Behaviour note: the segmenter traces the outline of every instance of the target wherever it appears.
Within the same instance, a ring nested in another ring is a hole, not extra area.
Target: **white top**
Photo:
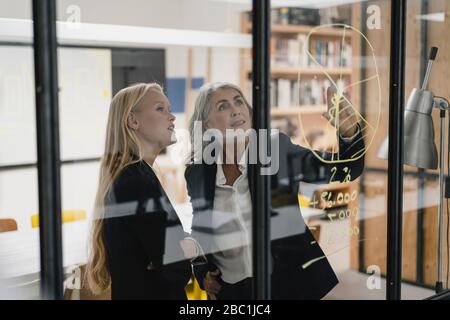
[[[213,254],[216,265],[221,272],[222,280],[228,283],[233,284],[238,282],[248,277],[252,277],[252,226],[251,222],[252,216],[252,206],[248,180],[247,175],[247,165],[245,161],[241,161],[238,167],[241,173],[232,186],[226,185],[226,178],[221,164],[217,165],[216,183],[214,203],[212,218],[213,226],[216,220],[219,225],[222,221],[227,220],[226,232],[232,233],[237,235],[230,238],[231,243],[215,242],[215,247],[218,251]],[[231,249],[221,250],[221,248],[233,248]],[[244,157],[248,151],[245,149]]]
[[[252,262],[252,204],[247,173],[247,159],[248,147],[246,147],[237,167],[241,173],[232,186],[226,185],[226,180],[220,160],[217,165],[215,196],[212,217],[212,225],[220,225],[225,221],[229,221],[223,231],[237,234],[226,243],[219,241],[214,241],[215,251],[213,255],[216,265],[221,272],[222,280],[228,283],[233,284],[252,276],[253,267]],[[359,134],[359,127],[356,134],[348,138],[340,137],[347,143],[351,142]],[[221,248],[230,248],[234,249],[229,249],[221,250]]]

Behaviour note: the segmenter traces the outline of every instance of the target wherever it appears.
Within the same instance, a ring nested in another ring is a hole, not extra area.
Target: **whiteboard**
[[[60,90],[59,94],[60,108],[60,147],[62,160],[73,159],[93,158],[101,156],[104,148],[106,124],[112,91],[111,51],[103,49],[59,48],[59,65],[58,69]]]
[[[58,54],[60,141],[60,152],[62,160],[100,157],[103,151],[107,118],[112,93],[111,58],[111,50],[101,49],[69,48],[59,48]],[[0,46],[0,166],[37,162],[36,139],[34,64],[33,51],[31,47],[11,46]]]

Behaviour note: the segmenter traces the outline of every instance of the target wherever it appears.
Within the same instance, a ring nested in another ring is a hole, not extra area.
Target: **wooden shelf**
[[[332,76],[338,76],[342,74],[344,76],[350,76],[352,73],[352,68],[304,68],[282,67],[275,67],[271,69],[271,73],[272,77],[277,78],[281,78],[285,77],[289,78],[299,76],[297,75],[318,76],[325,76],[325,72]]]
[[[272,24],[271,29],[272,33],[281,33],[304,34],[308,34],[313,31],[313,32],[310,36],[333,37],[344,37],[344,28],[319,27],[319,28],[312,26],[298,25],[292,25]],[[345,31],[345,38],[351,38],[353,33],[352,30],[347,28]],[[313,30],[314,28],[318,28],[314,31]]]
[[[311,36],[332,37],[338,37],[342,38],[344,35],[344,28],[323,27],[317,26],[296,25],[284,24],[271,24],[271,33],[298,34],[308,34],[313,31],[311,35]],[[251,33],[252,31],[251,23],[246,23],[246,24],[243,30],[245,30],[244,33]],[[345,31],[345,38],[351,38],[353,34],[353,30],[347,28]],[[314,31],[313,30],[314,28],[318,28]]]
[[[300,76],[316,76],[325,77],[325,73],[331,76],[340,76],[342,73],[342,76],[351,76],[353,71],[351,67],[339,68],[306,68],[284,67],[273,67],[271,70],[271,74],[272,78],[292,78],[297,77],[300,73]],[[252,72],[248,69],[247,73],[249,76]]]
[[[271,62],[271,79],[284,79],[295,80],[300,77],[307,79],[316,77],[322,80],[329,76],[334,80],[339,77],[345,77],[345,80],[352,82],[350,78],[353,77],[354,69],[352,66],[346,67],[326,67],[319,66],[301,68],[293,66],[281,65],[277,66],[275,62]],[[288,37],[294,37],[299,34],[311,34],[311,38],[315,38],[320,37],[334,41],[340,41],[344,36],[347,43],[351,43],[356,32],[350,28],[331,27],[285,24],[276,23],[271,25],[271,30],[272,34],[271,39],[279,34],[284,34]],[[242,49],[241,60],[240,83],[243,89],[247,91],[252,72],[248,59],[252,54]],[[241,15],[241,33],[252,33],[252,23],[249,19],[249,15],[245,13]],[[274,116],[280,116],[297,114],[296,110],[273,110]]]
[[[327,111],[327,106],[325,105],[318,105],[316,106],[298,106],[286,108],[272,107],[271,111],[271,115],[276,117],[289,116],[296,116],[300,114],[311,114],[322,113]]]

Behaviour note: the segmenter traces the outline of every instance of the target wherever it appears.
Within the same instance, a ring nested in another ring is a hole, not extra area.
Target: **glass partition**
[[[7,24],[15,19],[30,19],[32,14],[31,1],[22,1],[11,5],[11,1],[0,1],[0,22],[3,26],[0,38],[0,150],[0,217],[0,299],[40,299],[40,266],[39,231],[37,227],[38,201],[37,162],[36,143],[37,139],[36,132],[34,82],[34,63],[33,50],[31,45],[32,35],[28,34],[28,43],[19,45],[11,44],[16,40],[7,34]]]
[[[233,123],[221,122],[225,114],[242,106],[239,96],[239,81],[244,76],[240,61],[250,61],[251,35],[241,33],[241,12],[251,10],[251,4],[228,1],[139,0],[132,3],[103,1],[58,1],[60,26],[78,40],[62,39],[59,54],[60,114],[64,256],[66,299],[84,299],[137,298],[164,299],[179,298],[186,294],[189,299],[251,298],[250,276],[252,271],[250,197],[246,173],[239,170],[241,178],[234,176],[241,167],[232,166],[233,182],[228,180],[229,170],[220,161],[218,151],[209,163],[206,139],[203,148],[205,155],[194,161],[193,152],[194,139],[201,142],[208,125],[211,131],[225,129]],[[90,286],[90,262],[107,270],[106,284],[97,288]],[[129,122],[119,129],[132,113],[138,117],[146,112],[156,120],[133,128]],[[114,145],[114,139],[126,139],[131,145],[134,136],[142,145],[131,152],[131,158],[121,157],[127,146]],[[137,88],[120,91],[138,83],[158,83],[162,91],[154,86],[138,99],[132,92],[138,94]],[[157,142],[157,159],[148,159],[148,145]],[[200,128],[200,135],[194,137],[194,131],[189,131],[192,117]],[[96,33],[96,39],[76,36],[85,29]],[[112,158],[125,161],[116,168],[109,162]],[[94,253],[106,261],[89,259]],[[117,114],[128,107],[128,116]],[[242,285],[246,287],[242,296],[237,289]],[[169,132],[170,144],[163,139]],[[112,102],[115,96],[126,100]],[[130,130],[121,137],[121,130]],[[191,276],[191,264],[196,276]]]
[[[280,166],[278,174],[272,178],[272,206],[277,215],[272,218],[272,251],[274,255],[274,273],[278,273],[280,278],[273,279],[272,286],[284,297],[321,299],[386,299],[386,197],[387,161],[377,159],[377,150],[388,131],[389,104],[390,34],[391,1],[343,1],[338,4],[334,1],[300,1],[287,7],[272,2],[271,71],[271,103],[272,129],[280,130]],[[297,225],[292,234],[283,235],[287,225],[292,226],[295,220]],[[277,287],[286,274],[291,274],[292,281],[286,281],[281,287]],[[274,233],[280,223],[285,227],[279,229],[280,235]]]
[[[447,161],[448,139],[448,112],[444,113],[443,124],[444,146],[440,147],[441,129],[441,121],[439,107],[444,107],[449,91],[444,81],[448,67],[448,37],[444,36],[447,29],[449,5],[447,1],[426,0],[428,1],[408,1],[408,9],[406,55],[407,56],[405,98],[405,171],[403,181],[404,186],[403,195],[404,199],[403,220],[403,252],[402,256],[403,272],[402,299],[407,299],[409,292],[406,288],[411,284],[421,292],[418,298],[425,298],[433,295],[437,288],[448,289],[448,213],[447,198],[440,196],[439,174],[448,175]],[[427,86],[423,87],[432,48],[438,48],[437,55],[430,71]],[[428,130],[418,133],[419,126],[411,122],[415,120],[415,112],[423,108],[418,119],[424,119]],[[426,94],[428,91],[431,95],[429,99],[423,101],[421,106],[413,100],[415,96]],[[442,215],[440,216],[439,206],[442,202]],[[428,161],[420,161],[422,157]],[[439,158],[442,152],[444,158]],[[437,282],[442,283],[438,287]]]
[[[150,299],[231,300],[252,299],[254,265],[252,208],[257,186],[250,168],[259,160],[264,166],[257,174],[270,176],[270,295],[272,299],[386,299],[388,164],[384,152],[389,128],[391,0],[345,1],[271,1],[270,68],[270,131],[253,131],[252,115],[257,111],[253,105],[252,1],[227,0],[135,0],[131,2],[57,0],[59,102],[64,294],[66,300],[87,300],[141,298]],[[445,0],[416,0],[407,2],[405,102],[405,162],[403,188],[402,299],[422,299],[433,295],[437,286],[448,289],[448,205],[441,193],[439,173],[448,174],[447,139],[440,148],[441,137],[448,138],[447,118],[440,119],[438,109],[448,109],[445,75],[448,66],[446,29],[449,5]],[[31,1],[0,2],[0,56],[0,208],[0,299],[40,299],[40,274],[34,71],[32,34],[20,33],[32,24]],[[427,86],[421,89],[427,70],[431,47],[439,48]],[[256,143],[270,140],[271,152]]]

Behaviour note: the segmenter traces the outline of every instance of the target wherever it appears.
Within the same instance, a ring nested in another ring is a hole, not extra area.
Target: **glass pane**
[[[7,150],[10,152],[2,152],[0,156],[0,165],[4,166],[9,165],[15,165],[35,163],[37,158],[36,154],[35,104],[33,90],[34,92],[34,67],[33,52],[31,47],[7,45],[1,45],[1,51],[2,57],[0,67],[2,71],[2,90],[1,103],[3,107],[1,117],[1,146],[2,150]],[[18,142],[11,145],[11,141]],[[23,94],[25,92],[31,94]]]
[[[448,1],[432,0],[414,1],[408,2],[408,15],[406,52],[407,60],[406,73],[405,106],[405,171],[403,181],[404,186],[403,195],[404,199],[403,220],[403,274],[402,299],[426,298],[434,294],[439,275],[439,264],[441,268],[440,279],[443,289],[448,288],[448,215],[447,199],[443,198],[442,220],[439,224],[439,212],[440,197],[439,178],[441,126],[438,107],[443,98],[448,99],[449,90],[445,80],[446,75],[444,70],[448,69],[449,57],[447,52],[448,38],[445,34],[449,22],[446,13],[450,7]],[[432,46],[438,48],[437,57],[432,67],[426,91],[421,91]],[[443,174],[448,174],[447,162],[448,138],[448,114],[444,120],[444,147],[442,151],[444,156],[443,167]],[[423,105],[415,104],[412,99],[415,96],[427,94],[427,90],[430,95],[429,99],[423,99]],[[419,128],[417,124],[412,125],[412,121],[422,121],[419,127],[428,129],[421,132],[415,130]],[[408,111],[418,110],[418,106],[426,110],[424,115]],[[439,248],[439,225],[442,227],[441,252]],[[432,109],[433,96],[436,102]],[[410,289],[413,284],[414,292]]]
[[[59,20],[72,39],[60,39],[61,44],[70,44],[59,49],[60,122],[61,142],[64,258],[66,299],[100,299],[121,298],[180,299],[186,295],[190,299],[207,299],[207,288],[211,298],[251,298],[250,281],[252,267],[251,238],[251,206],[246,171],[235,163],[233,168],[240,171],[240,181],[228,186],[216,177],[223,166],[218,162],[191,164],[191,135],[188,129],[192,115],[202,115],[196,119],[201,128],[223,129],[223,120],[214,108],[223,97],[236,108],[241,79],[249,77],[240,66],[250,61],[251,35],[241,29],[242,13],[251,9],[251,4],[232,1],[137,0],[133,6],[120,2],[98,1],[94,3],[58,1]],[[119,91],[137,83],[159,83],[166,97],[175,121],[168,114],[165,97],[154,87],[140,92],[137,88]],[[105,274],[92,273],[89,262],[93,261]],[[170,138],[173,120],[177,142],[169,146]],[[242,282],[246,287],[241,297],[236,290]],[[206,85],[219,82],[230,82],[235,86]],[[98,254],[106,260],[90,259],[92,253]],[[91,229],[97,226],[99,231],[97,238]],[[87,37],[91,30],[96,36],[94,40]],[[136,140],[141,144],[141,148],[132,148]],[[98,277],[90,282],[84,281],[93,275]],[[210,284],[223,287],[217,291]],[[197,277],[192,276],[191,263]],[[140,161],[139,150],[145,157]]]
[[[37,215],[38,209],[37,170],[33,168],[26,168],[22,169],[7,169],[0,172],[1,197],[0,236],[0,257],[0,295],[1,299],[39,299],[40,293],[40,265],[39,232]]]
[[[383,187],[387,176],[387,162],[377,159],[377,151],[388,131],[390,32],[390,1],[319,1],[292,1],[287,7],[272,1],[271,73],[271,126],[280,132],[279,171],[272,179],[272,253],[273,257],[272,294],[274,298],[305,299],[385,299],[386,241],[386,191]]]
[[[2,25],[0,39],[0,151],[0,208],[0,299],[40,299],[40,265],[39,230],[35,216],[38,212],[38,190],[36,162],[36,134],[34,80],[34,63],[31,33],[19,38],[16,33],[18,20],[12,19],[31,19],[31,1],[12,2],[1,0],[0,5],[0,21]]]
[[[108,108],[111,98],[111,83],[112,79],[111,56],[111,50],[102,49],[59,48],[58,53],[59,62],[60,102],[60,120],[61,160],[73,160],[99,158],[103,152]]]

